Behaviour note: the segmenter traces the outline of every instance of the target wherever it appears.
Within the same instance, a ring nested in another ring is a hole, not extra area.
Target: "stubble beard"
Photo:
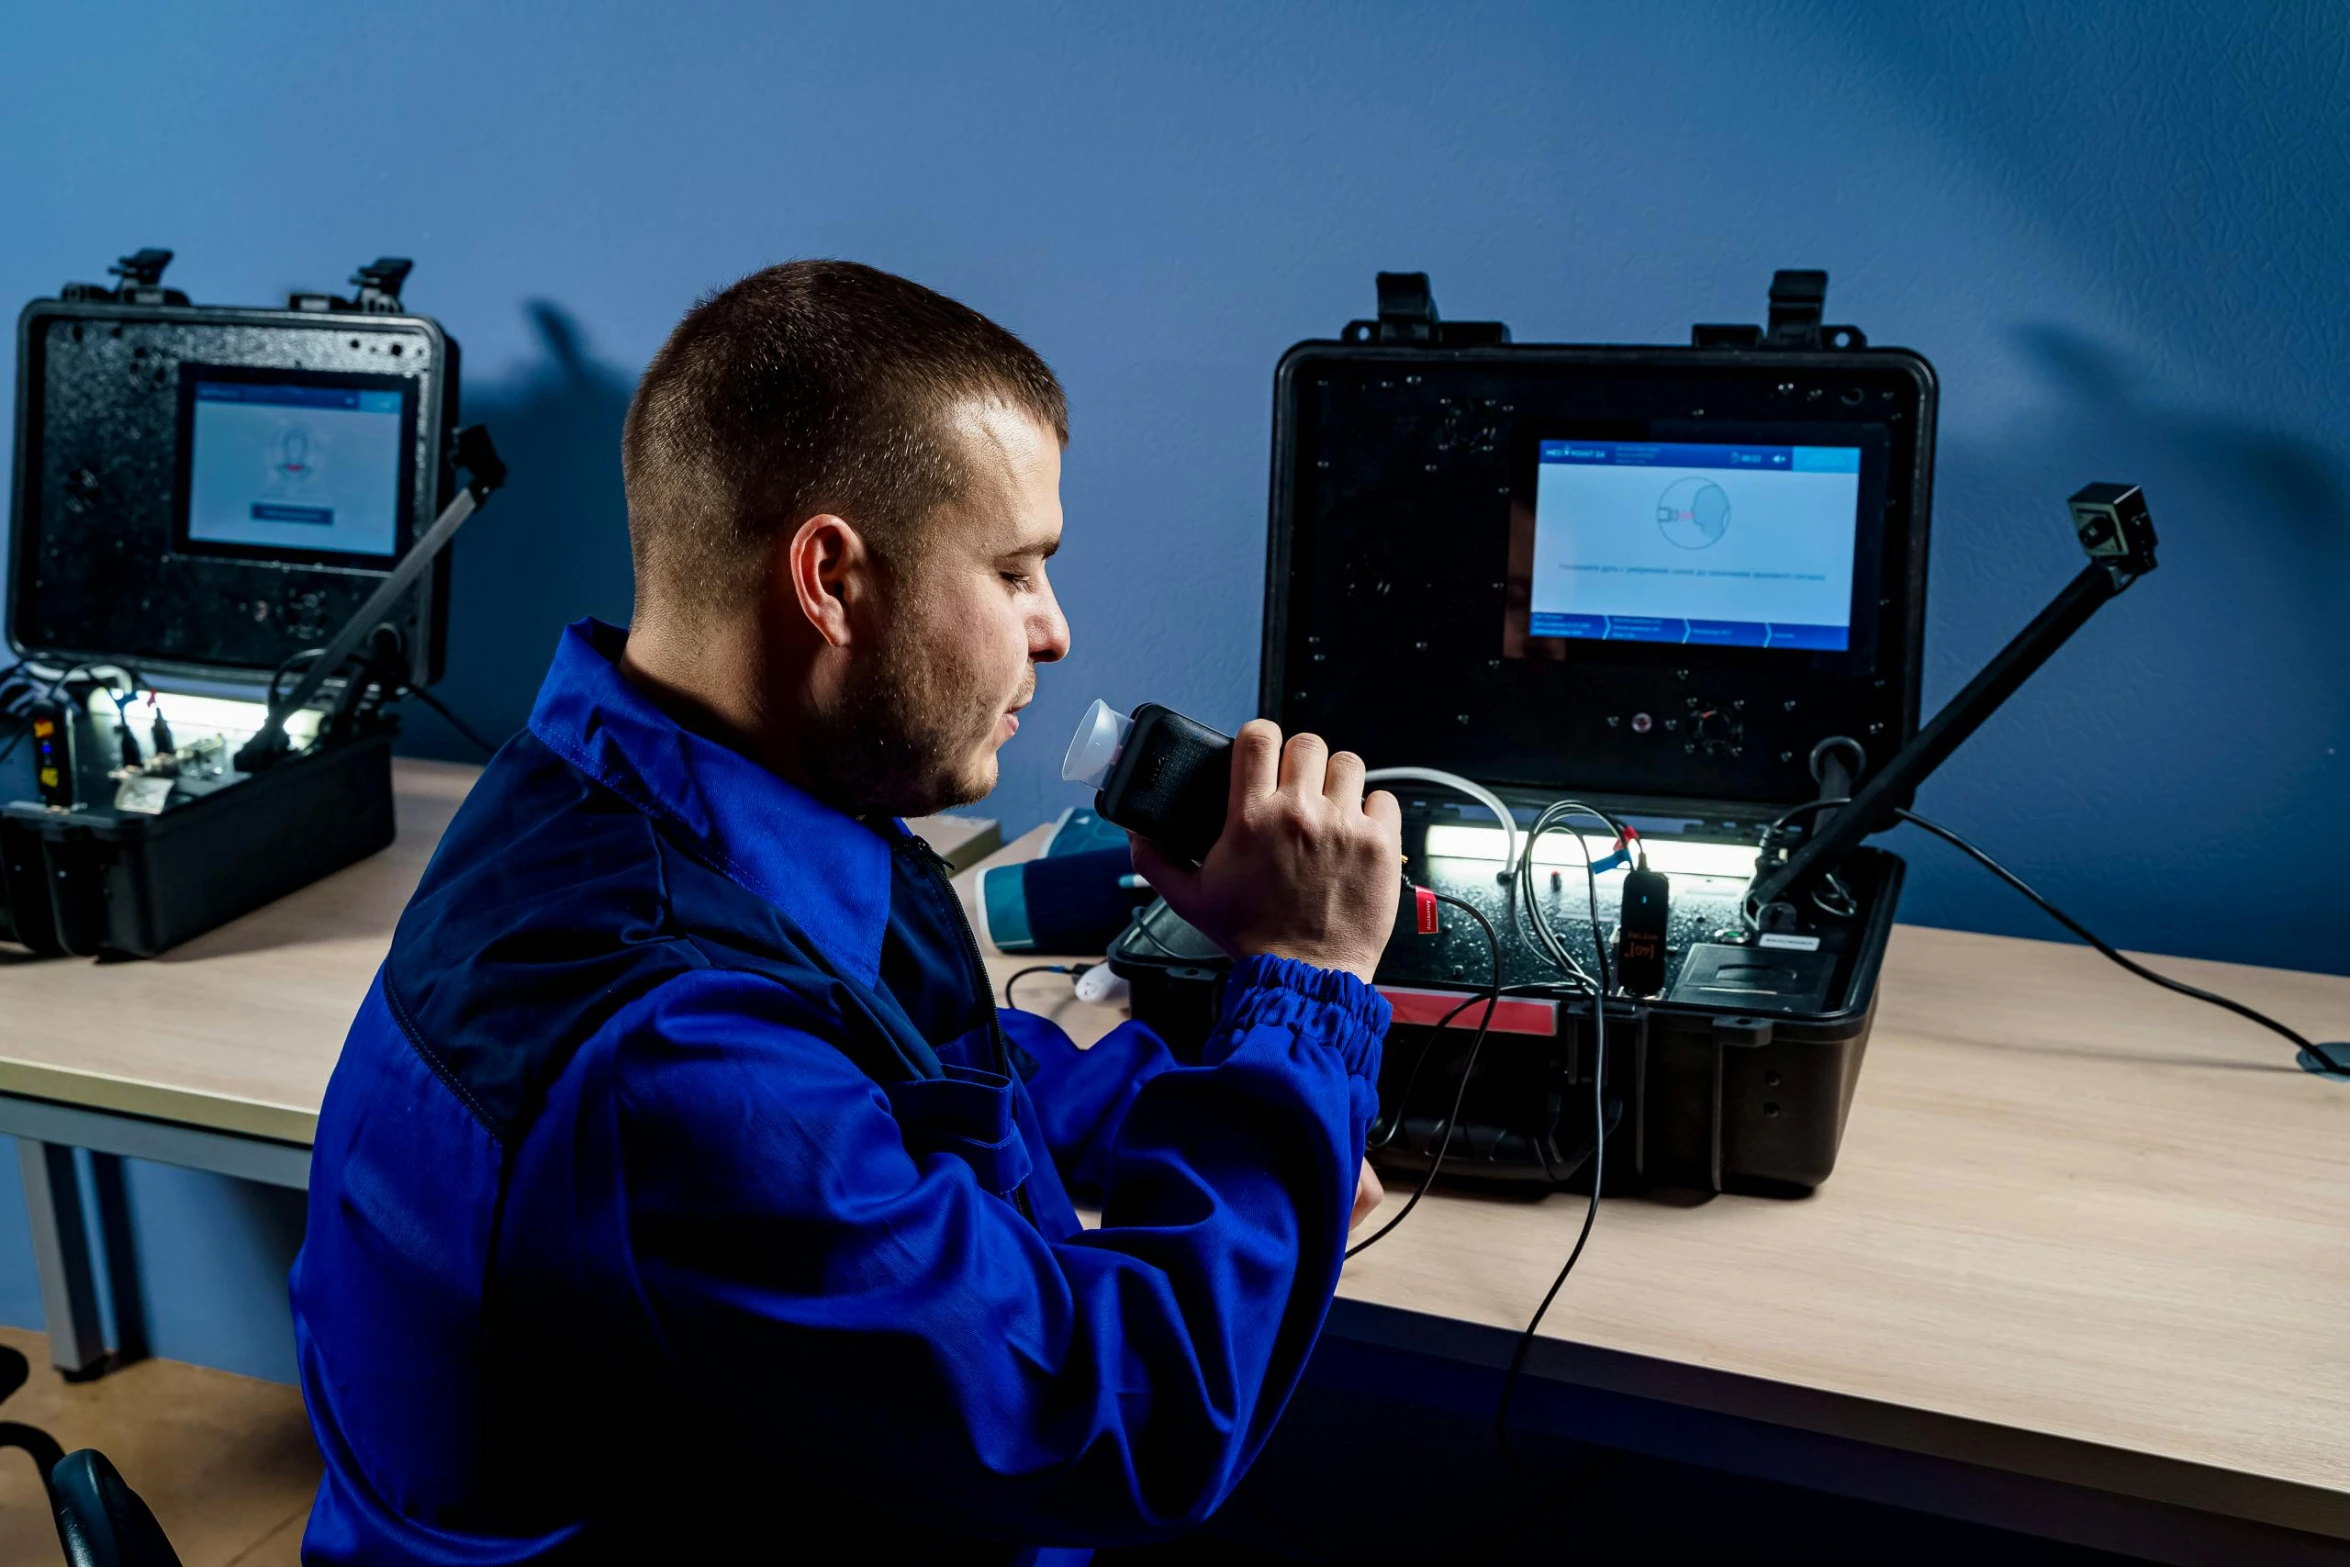
[[[985,688],[970,669],[951,660],[925,660],[919,638],[885,637],[871,662],[849,673],[838,709],[804,734],[803,764],[826,798],[851,815],[911,817],[976,802],[991,792],[997,777],[991,738],[1005,707],[999,693]]]

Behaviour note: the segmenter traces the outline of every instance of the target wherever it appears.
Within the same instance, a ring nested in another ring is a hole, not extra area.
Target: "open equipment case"
[[[147,249],[113,267],[121,285],[75,284],[24,309],[19,324],[6,626],[9,646],[27,668],[54,670],[28,714],[37,797],[0,805],[0,936],[44,954],[151,956],[381,849],[394,839],[389,698],[439,676],[446,624],[447,538],[500,477],[484,434],[458,431],[459,349],[434,320],[406,312],[397,296],[411,263],[389,257],[359,271],[355,298],[296,293],[284,309],[199,307],[160,281],[171,252]],[[137,696],[158,674],[211,697],[163,692],[143,704],[108,694],[117,677]],[[474,481],[458,489],[461,446]]]
[[[1690,347],[1513,345],[1503,324],[1440,321],[1423,274],[1381,274],[1378,318],[1288,350],[1276,371],[1270,525],[1259,710],[1289,731],[1311,730],[1379,767],[1410,765],[1461,774],[1498,794],[1525,825],[1543,805],[1570,795],[1630,824],[1672,890],[1663,975],[1655,995],[1606,1000],[1608,1190],[1655,1186],[1797,1194],[1831,1174],[1865,1050],[1904,866],[1892,853],[1861,847],[1794,901],[1748,907],[1760,846],[1800,842],[1805,803],[1846,794],[1917,732],[1936,401],[1935,373],[1914,351],[1870,347],[1858,328],[1823,324],[1824,272],[1780,272],[1766,326],[1697,326]],[[1500,940],[1500,985],[1532,991],[1500,1000],[1442,1160],[1448,1177],[1556,1185],[1589,1180],[1593,999],[1569,993],[1517,914],[1501,830],[1485,807],[1440,788],[1391,784],[1402,803],[1409,875],[1484,912]],[[1421,935],[1408,897],[1376,978],[1395,1008],[1371,1145],[1383,1167],[1418,1174],[1437,1154],[1483,1000],[1438,1034],[1429,1027],[1495,979],[1484,932],[1449,907],[1436,935]],[[1161,902],[1152,904],[1111,949],[1138,1016],[1179,1041],[1203,1037],[1219,1011],[1227,961]],[[1582,865],[1616,848],[1613,832],[1586,816],[1538,844],[1535,892],[1567,947],[1586,956],[1614,933],[1625,874],[1600,875],[1596,934]]]

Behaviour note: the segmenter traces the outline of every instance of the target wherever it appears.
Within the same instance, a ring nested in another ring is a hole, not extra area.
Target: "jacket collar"
[[[715,740],[689,732],[655,705],[616,668],[627,632],[591,618],[566,627],[527,726],[537,739],[586,775],[687,838],[701,855],[732,880],[771,903],[850,976],[869,987],[877,982],[891,895],[891,842],[905,830],[894,821],[885,825],[889,839]]]

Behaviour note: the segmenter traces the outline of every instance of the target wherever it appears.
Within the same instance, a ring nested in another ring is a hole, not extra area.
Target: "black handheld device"
[[[76,773],[74,737],[70,711],[66,703],[50,698],[34,702],[27,718],[33,742],[34,770],[39,799],[44,806],[61,810],[71,809],[75,799]]]
[[[1667,971],[1667,943],[1671,919],[1669,879],[1662,873],[1650,870],[1644,862],[1627,873],[1620,897],[1620,920],[1616,956],[1616,977],[1625,993],[1644,996],[1653,995],[1664,989]]]
[[[1097,814],[1196,864],[1203,860],[1223,830],[1230,791],[1232,737],[1162,705],[1145,703],[1126,716],[1097,701],[1081,723],[1063,764],[1064,779],[1095,784]]]

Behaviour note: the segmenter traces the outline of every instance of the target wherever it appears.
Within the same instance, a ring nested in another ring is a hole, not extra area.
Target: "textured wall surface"
[[[1078,642],[1010,749],[993,811],[1021,827],[1072,800],[1053,778],[1063,737],[1088,699],[1163,700],[1231,724],[1253,703],[1272,364],[1286,345],[1368,312],[1374,270],[1427,268],[1448,315],[1507,319],[1520,339],[1680,341],[1690,320],[1758,319],[1774,266],[1828,267],[1832,316],[1930,355],[1945,384],[1927,699],[1946,698],[2077,566],[2061,499],[2093,476],[2145,483],[2164,537],[2163,569],[2095,623],[1927,789],[1922,800],[2125,945],[2350,971],[2349,691],[2339,653],[2350,612],[2350,119],[2340,108],[2350,36],[2335,5],[1725,4],[1352,6],[533,6],[18,8],[0,23],[0,53],[21,64],[0,114],[0,300],[28,300],[142,243],[176,247],[172,279],[206,301],[263,301],[387,251],[418,258],[408,297],[464,340],[470,414],[492,423],[516,477],[459,544],[449,700],[483,728],[518,725],[559,625],[584,611],[625,618],[629,593],[615,438],[634,374],[696,293],[770,261],[814,254],[864,258],[960,296],[1034,341],[1070,385],[1069,542],[1055,568]],[[1938,845],[1913,841],[1908,919],[2042,935],[2035,912]],[[243,1357],[218,1324],[250,1304],[245,1269],[220,1265],[153,1305],[167,1353]],[[0,1314],[22,1314],[21,1245],[0,1234]],[[420,713],[412,743],[451,756],[463,748]],[[175,1190],[216,1225],[249,1224],[193,1188]]]

